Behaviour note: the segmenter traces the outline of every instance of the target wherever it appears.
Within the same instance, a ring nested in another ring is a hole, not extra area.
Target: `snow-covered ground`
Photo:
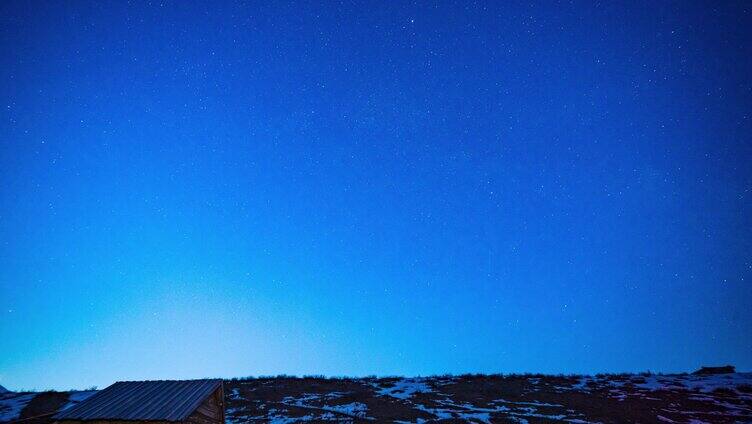
[[[752,422],[752,372],[710,375],[677,374],[673,375],[627,375],[571,376],[479,375],[403,378],[328,379],[324,378],[266,378],[225,381],[227,424],[248,424],[254,422],[286,423],[331,421],[346,422],[365,422],[431,423],[441,420],[474,423],[512,422],[524,423],[544,421],[582,424],[603,422],[725,423]],[[16,420],[37,393],[11,393],[0,394],[0,422]],[[66,409],[91,397],[96,391],[67,392],[67,400],[61,409]]]
[[[86,391],[75,391],[69,392],[69,396],[68,401],[60,410],[66,410],[89,398],[97,392],[96,390],[90,390]]]
[[[376,384],[375,387],[378,388],[377,395],[382,396],[388,396],[400,399],[408,399],[417,393],[431,393],[432,391],[425,378],[405,378],[397,381],[392,385],[382,388]]]
[[[408,423],[427,423],[443,420],[474,423],[513,422],[523,423],[545,421],[581,424],[603,422],[678,422],[683,423],[752,422],[752,372],[717,375],[611,375],[589,376],[476,376],[367,379],[264,379],[230,382],[230,420],[235,424],[261,420],[279,423],[368,420]]]
[[[14,393],[7,393],[0,396],[0,421],[9,421],[17,419],[23,409],[36,395],[36,393],[22,393],[18,394]]]
[[[703,375],[675,375],[671,376],[653,375],[645,377],[640,377],[646,382],[634,384],[636,387],[651,390],[661,390],[677,388],[686,388],[690,390],[695,390],[706,393],[712,392],[718,389],[726,389],[733,390],[739,386],[752,384],[752,373],[735,373],[731,374]]]
[[[34,392],[30,393],[21,393],[7,392],[0,395],[0,422],[12,421],[18,419],[24,407],[26,407],[33,398],[39,394]],[[73,391],[67,393],[68,397],[68,401],[60,410],[67,409],[83,401],[93,395],[97,391]]]

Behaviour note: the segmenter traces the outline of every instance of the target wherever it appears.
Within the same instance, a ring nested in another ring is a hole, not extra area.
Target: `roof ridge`
[[[117,380],[112,384],[119,383],[138,383],[159,382],[186,382],[209,381],[225,381],[221,378],[199,378],[197,379],[165,379],[143,380]]]

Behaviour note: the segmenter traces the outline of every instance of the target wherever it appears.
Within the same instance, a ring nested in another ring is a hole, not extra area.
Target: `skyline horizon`
[[[665,371],[655,370],[603,372],[544,372],[525,371],[493,372],[478,372],[434,373],[414,375],[392,374],[332,375],[314,373],[294,374],[253,374],[241,376],[187,376],[179,378],[126,378],[116,379],[101,385],[94,384],[64,388],[63,387],[31,388],[24,387],[11,389],[0,381],[0,386],[11,392],[21,393],[30,392],[59,391],[57,392],[101,390],[118,382],[141,381],[173,381],[219,379],[225,381],[238,381],[273,378],[319,378],[335,380],[339,379],[396,378],[428,378],[448,376],[452,377],[475,376],[481,375],[486,376],[513,376],[517,375],[526,376],[576,376],[617,375],[675,375],[692,374],[702,368],[720,366],[735,366],[731,364],[706,364],[699,366],[692,370],[680,371]],[[735,373],[752,374],[752,370],[735,369]]]

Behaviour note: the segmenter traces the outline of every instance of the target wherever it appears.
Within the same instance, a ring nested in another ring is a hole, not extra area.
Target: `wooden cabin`
[[[108,387],[75,406],[54,415],[52,421],[59,424],[134,424],[138,422],[149,423],[224,424],[225,419],[223,386],[222,380],[214,379],[201,380],[169,381],[132,381],[118,382]]]

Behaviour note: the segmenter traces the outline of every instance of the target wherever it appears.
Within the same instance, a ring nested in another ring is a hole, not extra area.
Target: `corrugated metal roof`
[[[182,421],[192,414],[210,394],[211,394],[222,384],[222,380],[214,379],[206,380],[166,381],[136,381],[118,382],[97,393],[81,403],[70,409],[57,414],[53,418],[59,420],[127,420],[150,421]]]

